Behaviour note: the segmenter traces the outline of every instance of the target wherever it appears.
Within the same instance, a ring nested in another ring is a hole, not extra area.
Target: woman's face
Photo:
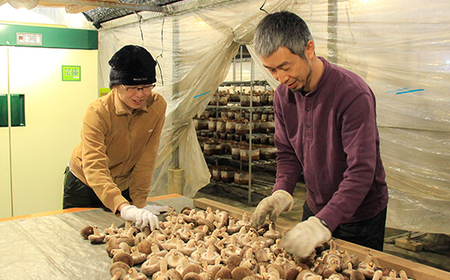
[[[146,102],[147,97],[150,95],[155,85],[153,84],[147,84],[145,85],[135,85],[131,86],[123,85],[118,85],[117,87],[119,98],[124,103],[129,107],[133,109],[138,109],[142,107]]]

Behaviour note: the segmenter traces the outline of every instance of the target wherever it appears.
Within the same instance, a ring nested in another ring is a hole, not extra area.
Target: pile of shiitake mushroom
[[[92,243],[106,243],[106,252],[113,259],[110,269],[111,279],[202,280],[230,279],[237,280],[317,280],[321,279],[340,280],[364,280],[368,279],[379,280],[409,280],[405,272],[387,268],[378,268],[369,254],[362,262],[357,255],[350,255],[346,250],[337,250],[335,242],[331,240],[317,248],[315,252],[305,259],[300,259],[288,253],[279,246],[281,235],[273,223],[267,223],[256,229],[250,226],[249,218],[245,213],[240,221],[230,217],[226,211],[198,210],[185,207],[180,213],[174,211],[164,214],[165,220],[160,222],[160,228],[152,232],[147,226],[140,230],[127,221],[123,228],[118,228],[113,224],[101,233],[97,226],[86,226],[81,231],[81,235]]]

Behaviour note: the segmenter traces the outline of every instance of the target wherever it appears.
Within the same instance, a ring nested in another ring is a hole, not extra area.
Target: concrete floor
[[[250,204],[249,203],[247,190],[243,188],[227,186],[216,182],[209,185],[198,192],[195,198],[200,198],[202,197],[217,201],[248,211],[253,212],[258,202],[264,197],[270,194],[271,189],[260,189],[254,195]],[[439,254],[425,251],[415,252],[400,248],[394,245],[395,239],[401,236],[405,236],[407,232],[400,230],[387,227],[385,237],[384,252],[393,255],[420,263],[450,272],[450,249],[445,253],[440,252]],[[294,222],[300,221],[302,213],[302,207],[305,199],[306,191],[305,186],[299,183],[296,188],[294,195],[295,204],[292,210],[286,213],[282,213],[280,217],[286,220]]]

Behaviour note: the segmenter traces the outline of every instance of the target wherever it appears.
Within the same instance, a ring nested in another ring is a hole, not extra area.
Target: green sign
[[[81,66],[64,66],[63,64],[62,69],[62,81],[81,81]]]

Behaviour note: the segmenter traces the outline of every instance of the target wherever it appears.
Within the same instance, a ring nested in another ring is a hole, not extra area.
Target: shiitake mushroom
[[[263,280],[263,273],[269,273],[276,278],[290,280],[301,279],[306,272],[311,276],[316,274],[310,270],[313,264],[299,263],[299,259],[289,255],[283,248],[277,248],[278,232],[275,232],[274,224],[266,224],[258,229],[250,228],[245,222],[234,220],[223,211],[215,211],[215,217],[212,211],[205,211],[194,214],[195,210],[185,208],[182,214],[190,217],[186,220],[172,212],[167,218],[178,222],[178,229],[189,222],[192,218],[196,219],[192,227],[190,240],[195,242],[195,247],[199,246],[196,240],[201,240],[204,245],[203,239],[212,235],[221,242],[208,245],[223,249],[231,243],[225,238],[251,231],[252,237],[257,239],[259,246],[264,246],[267,253],[273,255],[269,258],[266,257],[261,247],[254,247],[256,265],[251,267],[243,266],[244,261],[252,255],[246,253],[251,243],[244,245],[235,244],[243,247],[239,255],[228,255],[222,254],[223,259],[207,268],[203,268],[195,262],[190,263],[181,270],[169,269],[166,273],[170,271],[172,279],[195,280],[215,280],[222,279],[245,280]],[[159,254],[165,243],[169,238],[173,244],[175,239],[180,239],[180,235],[171,231],[170,220],[159,233],[165,235],[156,240],[153,232],[141,230],[127,236],[122,234],[120,238],[114,237],[111,233],[106,248],[109,256],[113,258],[113,264],[110,270],[111,275],[119,275],[118,279],[124,276],[124,270],[138,264],[133,262],[133,257],[125,252],[118,252],[113,256],[112,251],[119,248],[120,242],[126,242],[131,246],[135,246],[137,251],[149,256],[141,266],[140,271],[150,277],[159,270],[161,260],[165,261],[164,254]],[[80,234],[84,239],[88,239],[92,235],[100,235],[96,226],[86,226],[81,229]],[[344,279],[358,280],[365,278],[361,266],[359,270],[350,269]],[[367,263],[367,259],[363,262],[355,261],[355,256],[348,255],[344,263],[352,263],[351,267],[357,268],[356,263],[361,265]],[[329,250],[331,244],[325,244],[316,249],[316,255],[311,257],[312,261],[324,251]],[[326,276],[337,278],[336,270],[327,271]],[[240,232],[230,231],[230,226],[239,224]],[[264,235],[270,239],[275,240],[271,243],[267,243],[262,240]],[[388,268],[384,272],[378,271],[372,276],[380,276],[387,273]],[[160,250],[153,252],[151,244],[155,244]],[[284,260],[283,266],[279,260],[281,255]],[[225,227],[219,231],[217,227]],[[275,250],[270,250],[271,245]],[[128,224],[128,230],[132,230]],[[187,240],[183,240],[185,245]],[[189,228],[185,225],[184,229]]]

